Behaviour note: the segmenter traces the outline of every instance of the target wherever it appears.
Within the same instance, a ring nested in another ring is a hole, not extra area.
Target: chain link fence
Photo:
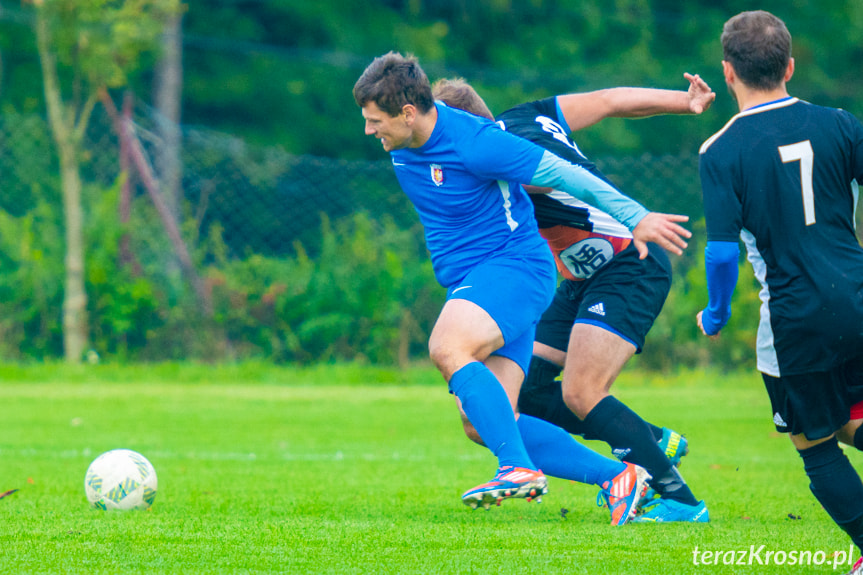
[[[181,162],[182,196],[177,217],[194,223],[188,238],[204,237],[213,226],[220,227],[231,257],[245,257],[253,253],[278,256],[293,253],[298,241],[315,254],[322,214],[334,221],[360,210],[379,216],[386,214],[403,228],[418,224],[414,211],[397,184],[388,160],[367,161],[292,155],[279,148],[253,146],[231,136],[202,129],[182,128]],[[21,215],[32,209],[39,195],[59,200],[59,177],[50,134],[43,118],[11,114],[0,118],[0,208],[12,215]],[[630,156],[593,158],[600,169],[626,193],[654,210],[687,214],[694,218],[700,217],[701,206],[696,154],[673,156]],[[96,114],[89,130],[82,175],[85,182],[105,189],[115,185],[120,174],[119,143],[107,116]],[[135,116],[136,131],[155,170],[161,142],[156,113],[140,105]],[[147,237],[159,233],[161,225],[155,220],[141,222],[144,227],[131,230],[133,235]],[[147,193],[139,178],[132,174],[133,203],[146,202]]]
[[[407,231],[382,257],[383,266],[393,260],[392,251],[421,263],[427,260],[417,215],[399,187],[388,159],[366,161],[292,155],[277,147],[254,146],[231,136],[191,126],[180,129],[178,188],[173,191],[160,161],[167,144],[156,112],[138,103],[132,113],[135,138],[159,186],[158,192],[172,211],[193,266],[204,275],[210,290],[216,280],[204,271],[255,260],[314,260],[326,252],[324,229],[364,212],[387,228]],[[0,118],[0,215],[23,221],[40,211],[52,214],[57,233],[35,233],[45,241],[44,251],[53,253],[55,289],[43,300],[30,303],[43,308],[22,319],[6,317],[0,335],[15,332],[14,321],[35,321],[45,333],[42,351],[31,351],[29,355],[62,356],[58,337],[62,287],[62,204],[59,170],[51,134],[43,118],[9,113]],[[164,220],[139,168],[127,171],[128,221],[121,229],[131,259],[132,279],[145,279],[159,295],[146,312],[159,320],[132,319],[101,328],[105,332],[148,326],[136,337],[122,335],[122,345],[104,345],[112,350],[125,349],[128,357],[137,358],[134,348],[158,336],[160,326],[173,334],[172,352],[151,351],[142,356],[148,359],[184,358],[197,353],[184,348],[183,337],[196,337],[202,320],[181,303],[193,293]],[[654,210],[687,214],[697,220],[702,212],[695,152],[678,156],[633,156],[593,158],[601,170],[625,192]],[[98,236],[121,220],[122,157],[116,127],[107,113],[99,112],[91,120],[82,160],[85,217],[90,234],[90,258],[108,238]],[[406,310],[390,332],[400,348],[408,340],[414,347],[400,352],[400,361],[425,354],[424,342],[437,310],[429,303],[421,313],[405,300]],[[14,286],[16,274],[26,273],[26,262],[3,253],[13,242],[0,245],[0,285]],[[216,308],[214,322],[229,316],[236,297],[265,302],[275,283],[256,295],[252,287],[233,287],[225,309]],[[302,347],[302,324],[283,326],[281,348]],[[229,336],[231,349],[243,348],[241,331]],[[331,253],[326,257],[362,259],[364,255]],[[36,340],[23,330],[17,341]],[[259,353],[270,344],[257,342],[253,348]],[[422,272],[423,281],[432,277],[429,270]],[[48,225],[35,218],[32,227]],[[346,253],[353,249],[349,242],[341,247]],[[302,357],[313,357],[307,345]],[[343,303],[337,292],[333,306]],[[356,329],[345,322],[340,330]],[[115,287],[109,297],[118,299]],[[11,351],[0,349],[0,358]],[[98,294],[102,306],[106,295]]]
[[[408,228],[419,224],[413,208],[398,186],[388,158],[370,161],[292,155],[277,147],[253,146],[237,138],[199,128],[183,128],[181,132],[182,210],[199,228],[195,234],[202,237],[215,225],[221,229],[232,257],[245,257],[253,253],[278,256],[293,253],[297,241],[314,254],[318,251],[319,233],[322,214],[335,221],[357,211],[366,211],[375,216],[389,215],[400,227]],[[695,220],[702,215],[697,159],[694,152],[682,155],[601,157],[594,159],[600,169],[626,193],[654,210],[686,214]],[[89,171],[93,181],[103,186],[110,186],[118,175],[117,140],[105,118],[96,118],[91,134]],[[135,117],[137,130],[153,164],[162,142],[158,135],[158,116],[153,110],[140,106]],[[134,197],[144,197],[147,193],[137,181]]]

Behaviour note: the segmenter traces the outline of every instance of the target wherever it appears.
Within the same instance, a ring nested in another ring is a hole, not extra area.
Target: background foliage
[[[696,153],[698,146],[737,110],[721,85],[719,33],[724,20],[749,6],[749,2],[637,0],[565,2],[546,0],[379,0],[358,4],[335,0],[190,0],[183,19],[182,184],[181,231],[213,301],[212,314],[203,313],[186,281],[150,200],[135,180],[131,222],[123,226],[117,218],[121,177],[117,156],[117,141],[103,112],[97,109],[84,154],[88,310],[93,357],[122,360],[263,358],[283,362],[349,359],[402,365],[425,357],[425,341],[443,297],[433,278],[415,215],[401,194],[377,142],[363,135],[361,118],[350,94],[353,83],[372,58],[392,49],[417,54],[432,79],[459,74],[475,84],[495,112],[530,98],[622,85],[684,88],[683,71],[701,73],[719,94],[713,109],[698,117],[660,117],[634,121],[609,119],[576,135],[577,142],[623,190],[653,209],[689,214],[696,236],[684,258],[674,258],[675,278],[671,295],[639,361],[643,366],[666,369],[715,361],[726,367],[753,363],[752,341],[759,303],[747,263],[743,265],[731,324],[716,345],[700,338],[692,318],[706,301],[702,256],[703,236]],[[0,3],[0,271],[0,358],[20,360],[62,357],[63,228],[57,160],[46,125],[30,11],[25,4]],[[784,18],[793,34],[797,71],[789,87],[795,95],[862,115],[860,65],[863,60],[863,4],[849,0],[770,2],[758,5]],[[139,100],[134,117],[145,147],[153,157],[161,144],[154,133],[161,114],[149,106],[158,54],[150,54],[130,83]],[[136,262],[124,261],[119,250],[124,237],[130,240]]]
[[[745,0],[695,0],[683,3],[666,0],[583,0],[575,3],[556,0],[375,0],[361,3],[332,0],[187,0],[184,21],[183,121],[190,125],[207,126],[257,142],[280,145],[291,153],[350,158],[380,159],[379,146],[362,135],[361,120],[350,93],[354,81],[373,57],[390,50],[416,53],[432,78],[459,74],[477,85],[495,112],[533,97],[622,85],[638,85],[671,88],[684,87],[683,72],[701,73],[720,95],[714,110],[696,132],[668,118],[651,120],[632,126],[616,121],[605,122],[579,137],[593,154],[630,152],[673,153],[692,150],[725,122],[735,108],[723,89],[719,36],[724,20],[740,11],[758,8],[772,11],[785,20],[793,36],[797,70],[791,86],[797,96],[862,114],[860,63],[863,59],[863,4],[855,0],[766,0],[755,5]],[[3,55],[2,101],[24,111],[42,111],[41,93],[27,11],[6,0],[0,13],[0,49]],[[152,66],[135,77],[136,91],[146,99],[151,91]]]

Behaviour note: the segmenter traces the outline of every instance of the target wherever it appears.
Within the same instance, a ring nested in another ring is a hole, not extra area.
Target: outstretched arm
[[[561,95],[557,97],[558,104],[570,130],[575,131],[591,126],[608,117],[639,118],[662,114],[700,114],[711,106],[715,98],[715,94],[700,76],[685,73],[684,77],[690,83],[687,91],[646,88],[622,87],[599,90],[590,92]]]
[[[687,245],[686,240],[692,234],[678,223],[688,221],[688,216],[650,212],[643,206],[582,167],[572,164],[546,150],[530,183],[533,186],[557,189],[601,209],[613,217],[632,231],[635,245],[642,260],[648,255],[646,243],[653,242],[679,256]]]

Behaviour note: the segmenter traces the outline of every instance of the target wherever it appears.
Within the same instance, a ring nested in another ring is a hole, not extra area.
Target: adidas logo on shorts
[[[622,460],[631,452],[631,448],[612,448],[612,453],[618,460]]]
[[[593,305],[594,306],[589,307],[587,311],[601,316],[605,316],[605,312],[603,302],[598,303]]]
[[[782,417],[777,411],[774,415],[773,419],[774,423],[777,427],[787,427],[787,424]]]

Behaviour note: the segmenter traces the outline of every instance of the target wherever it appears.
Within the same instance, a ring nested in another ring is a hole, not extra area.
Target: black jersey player
[[[849,419],[851,408],[863,398],[863,252],[855,232],[854,217],[858,194],[857,184],[863,177],[863,125],[847,111],[814,105],[790,96],[785,85],[794,72],[790,35],[782,20],[764,11],[742,12],[725,23],[722,35],[724,77],[741,111],[700,148],[700,170],[707,228],[706,264],[709,294],[708,306],[696,319],[706,335],[716,336],[730,317],[730,304],[738,269],[738,237],[743,241],[756,276],[761,284],[761,317],[757,337],[757,364],[770,398],[776,430],[788,433],[803,461],[813,495],[859,548],[863,545],[863,483],[838,445],[837,435],[861,448],[860,419]],[[863,573],[860,561],[852,573]]]

